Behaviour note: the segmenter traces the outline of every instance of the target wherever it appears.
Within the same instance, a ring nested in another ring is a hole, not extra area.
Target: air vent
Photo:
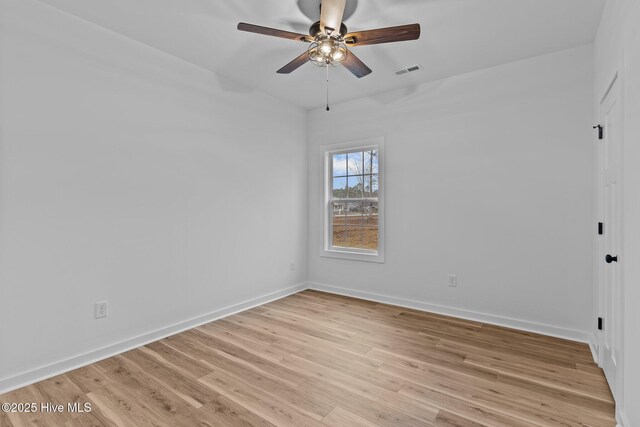
[[[424,68],[420,65],[415,65],[396,71],[395,74],[397,75],[401,75],[406,74],[418,71]]]

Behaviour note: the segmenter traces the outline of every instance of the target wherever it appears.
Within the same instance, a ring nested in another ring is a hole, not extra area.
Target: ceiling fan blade
[[[373,71],[369,67],[364,64],[359,58],[350,51],[348,51],[347,58],[341,64],[348,69],[352,73],[357,77],[361,78],[371,73]]]
[[[326,27],[339,32],[341,26],[346,4],[346,0],[322,0],[321,7],[320,28],[326,32]]]
[[[421,31],[420,24],[410,24],[399,26],[349,33],[345,35],[345,43],[349,46],[357,46],[378,44],[405,41],[419,39]]]
[[[280,69],[276,73],[283,74],[288,74],[294,71],[304,64],[309,61],[309,55],[307,51],[305,52]]]
[[[306,42],[310,42],[314,40],[311,36],[277,29],[244,23],[239,23],[237,27],[238,30],[254,33],[272,36],[282,38],[299,41]]]

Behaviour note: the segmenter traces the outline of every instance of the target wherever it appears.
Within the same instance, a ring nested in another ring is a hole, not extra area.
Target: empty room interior
[[[0,426],[491,426],[640,427],[640,1],[623,0],[0,0]]]

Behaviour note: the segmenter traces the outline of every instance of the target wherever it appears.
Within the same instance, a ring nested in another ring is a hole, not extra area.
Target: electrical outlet
[[[449,279],[448,286],[453,287],[457,287],[457,276],[455,275],[449,275]]]
[[[290,263],[290,271],[295,271],[295,263],[296,262],[292,261]]]
[[[109,313],[108,312],[108,301],[101,301],[95,303],[95,319],[107,317]]]

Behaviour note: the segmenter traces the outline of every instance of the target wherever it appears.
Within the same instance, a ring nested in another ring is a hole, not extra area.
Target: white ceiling
[[[417,84],[589,43],[594,39],[602,11],[604,0],[358,0],[348,0],[353,13],[344,21],[350,31],[377,28],[419,22],[422,27],[422,37],[416,41],[353,48],[354,53],[374,71],[368,76],[358,79],[341,67],[331,70],[331,97],[333,103],[373,95],[388,90],[413,87]],[[230,79],[308,109],[323,106],[325,98],[325,70],[308,63],[291,75],[278,75],[275,71],[306,50],[308,44],[236,31],[236,25],[240,21],[305,33],[312,21],[303,13],[312,14],[320,0],[40,0],[56,7],[210,70]],[[393,71],[420,63],[425,70],[407,75],[396,76]]]

